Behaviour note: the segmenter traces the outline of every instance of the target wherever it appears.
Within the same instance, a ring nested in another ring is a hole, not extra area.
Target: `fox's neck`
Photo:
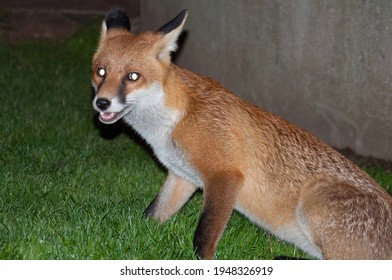
[[[187,158],[178,147],[173,138],[173,132],[178,124],[186,113],[189,101],[188,88],[180,83],[178,83],[178,74],[175,69],[170,75],[169,80],[165,83],[154,82],[149,89],[143,92],[143,102],[137,102],[131,112],[124,117],[124,121],[133,127],[146,141],[153,149],[155,154],[160,161],[165,166],[172,172],[191,182],[197,186],[203,186],[202,181],[198,173],[187,160]]]
[[[133,108],[130,113],[124,116],[124,121],[133,127],[150,145],[154,146],[165,135],[171,134],[171,132],[180,118],[180,112],[172,108],[168,108],[165,101],[166,95],[161,84],[157,82],[154,82],[147,91],[143,92],[143,101],[139,102],[133,106]]]
[[[188,105],[190,101],[190,96],[189,94],[191,91],[190,85],[185,82],[184,77],[186,77],[185,72],[190,72],[173,64],[171,64],[168,70],[168,72],[162,86],[165,96],[165,106],[172,109],[178,111],[182,116],[186,112]]]
[[[220,92],[221,85],[209,78],[197,74],[172,64],[170,66],[163,82],[153,82],[151,86],[142,93],[142,98],[139,99],[129,114],[123,118],[129,124],[144,138],[152,145],[162,137],[161,135],[170,135],[177,124],[188,112],[191,107],[194,107],[194,103],[200,103],[200,101],[205,99],[207,95],[213,94],[217,91]]]
[[[175,65],[171,64],[163,86],[166,97],[165,96],[166,105],[170,108],[174,108],[185,114],[188,108],[191,103],[200,101],[213,96],[228,93],[230,92],[219,83],[208,77],[200,75],[188,70]]]

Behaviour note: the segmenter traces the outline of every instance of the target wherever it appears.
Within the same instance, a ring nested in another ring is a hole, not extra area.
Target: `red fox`
[[[177,49],[177,41],[189,13],[185,10],[155,32],[145,32],[135,35],[130,32],[130,20],[125,10],[117,8],[108,12],[103,22],[99,44],[92,63],[92,82],[95,93],[93,105],[102,123],[111,124],[121,119],[135,130],[152,148],[155,155],[168,171],[167,178],[158,194],[145,211],[146,215],[163,222],[179,211],[197,189],[203,190],[203,205],[202,212],[194,237],[194,246],[201,259],[212,259],[218,243],[234,209],[246,216],[254,223],[317,258],[324,259],[392,259],[392,197],[362,170],[319,139],[273,114],[255,106],[236,96],[216,81],[179,67],[171,62],[171,53]]]

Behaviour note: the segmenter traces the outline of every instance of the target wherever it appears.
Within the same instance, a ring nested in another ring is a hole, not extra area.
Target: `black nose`
[[[105,110],[109,107],[111,102],[108,99],[104,98],[98,98],[96,101],[96,105],[99,109],[104,110]]]

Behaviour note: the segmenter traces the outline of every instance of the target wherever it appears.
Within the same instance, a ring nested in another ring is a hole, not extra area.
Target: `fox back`
[[[203,190],[203,210],[194,236],[194,246],[202,258],[211,259],[234,208],[256,224],[318,258],[339,259],[392,259],[392,197],[362,170],[317,138],[275,115],[255,106],[236,96],[216,81],[181,68],[171,63],[171,53],[177,49],[177,41],[187,17],[187,11],[182,11],[179,15],[155,32],[146,32],[136,35],[130,33],[130,23],[126,12],[120,8],[109,11],[103,23],[99,45],[92,64],[92,83],[96,93],[93,103],[101,122],[111,124],[121,119],[135,130],[152,148],[157,158],[168,169],[168,175],[159,193],[145,211],[146,215],[164,222],[179,210],[190,198],[197,189]]]

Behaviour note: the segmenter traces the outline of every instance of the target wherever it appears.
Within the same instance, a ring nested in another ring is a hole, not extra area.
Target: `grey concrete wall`
[[[185,27],[188,35],[176,60],[178,65],[214,78],[222,83],[239,96],[280,115],[292,122],[308,130],[336,148],[350,148],[362,155],[392,160],[392,0],[370,1],[341,0],[325,1],[246,0],[242,1],[216,0],[167,0],[163,1],[143,0],[141,4],[141,20],[142,30],[155,30],[173,17],[183,8],[188,8],[190,14]]]

